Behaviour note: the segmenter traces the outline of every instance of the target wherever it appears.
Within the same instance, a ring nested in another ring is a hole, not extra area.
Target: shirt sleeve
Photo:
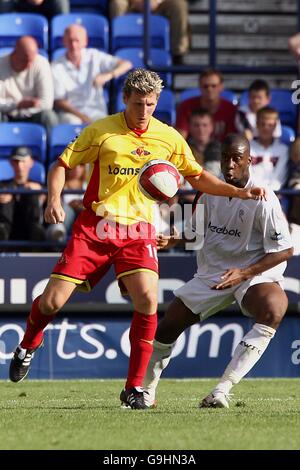
[[[262,201],[258,214],[258,218],[263,237],[263,244],[265,253],[279,252],[292,247],[293,246],[287,222],[282,210],[278,199],[274,193],[270,194],[267,194],[268,200],[266,201]]]
[[[108,54],[101,51],[95,50],[93,50],[93,51],[97,65],[98,73],[103,73],[110,72],[116,67],[118,63],[121,59],[119,57]]]
[[[182,175],[184,177],[192,176],[196,176],[201,174],[203,170],[202,166],[196,161],[194,157],[191,149],[187,143],[180,134],[175,130],[174,133],[175,149],[171,158],[171,162],[176,166],[178,170]]]
[[[80,164],[92,163],[96,161],[98,157],[99,149],[99,144],[94,142],[94,137],[95,131],[92,126],[87,126],[81,133],[74,141],[70,142],[60,157],[60,159],[66,168],[72,169],[76,166]]]
[[[37,70],[35,87],[36,93],[36,97],[40,98],[41,102],[41,108],[44,110],[50,110],[53,108],[54,92],[53,82],[50,64],[44,57],[38,55],[37,60]]]

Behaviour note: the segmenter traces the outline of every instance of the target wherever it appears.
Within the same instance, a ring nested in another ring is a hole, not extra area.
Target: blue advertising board
[[[102,317],[88,317],[83,321],[61,316],[52,324],[47,327],[44,347],[38,350],[32,363],[30,377],[34,379],[107,378],[126,378],[130,348],[128,336],[130,319],[116,318],[112,314],[112,318]],[[235,348],[245,334],[251,327],[251,320],[242,316],[225,316],[216,315],[201,324],[194,325],[180,336],[173,351],[174,357],[164,375],[166,377],[216,377],[221,375],[230,359]],[[300,377],[300,323],[297,317],[287,316],[263,356],[251,372],[249,377]],[[0,379],[7,379],[9,363],[16,345],[21,340],[25,326],[25,320],[7,317],[0,320]]]
[[[129,350],[128,332],[130,323],[130,317],[120,317],[116,312],[107,317],[100,311],[96,313],[91,306],[117,304],[120,313],[126,310],[128,300],[121,296],[114,274],[111,270],[90,294],[75,293],[68,304],[76,308],[77,317],[62,311],[54,323],[48,326],[45,336],[45,347],[36,353],[31,373],[31,378],[102,378],[125,377],[127,373]],[[57,260],[57,255],[20,255],[0,256],[0,346],[0,378],[7,378],[8,366],[13,350],[22,338],[25,325],[25,314],[21,317],[16,317],[14,309],[24,306],[24,311],[34,298],[42,292],[48,280],[48,276]],[[232,354],[233,350],[243,336],[251,327],[251,321],[241,315],[225,316],[216,315],[200,325],[195,325],[178,339],[174,352],[175,356],[166,373],[165,377],[212,377],[221,375]],[[295,315],[286,317],[263,357],[251,372],[251,376],[260,377],[300,377],[300,333],[299,308],[300,303],[299,256],[294,256],[288,263],[284,286]],[[167,302],[173,298],[172,290],[183,284],[194,275],[197,260],[193,254],[183,253],[160,257],[159,303]]]
[[[34,256],[29,254],[19,254],[10,256],[0,256],[0,311],[5,311],[5,306],[9,306],[30,304],[34,298],[42,292],[48,280],[49,275],[57,261],[59,254]],[[175,253],[171,256],[159,255],[160,269],[159,292],[158,298],[160,303],[167,302],[172,299],[172,291],[193,277],[196,269],[196,258],[194,253]],[[70,304],[90,303],[125,304],[129,301],[121,295],[112,268],[90,294],[76,293],[69,300]],[[300,305],[300,256],[294,256],[289,261],[285,276],[284,287],[288,296],[290,304]]]

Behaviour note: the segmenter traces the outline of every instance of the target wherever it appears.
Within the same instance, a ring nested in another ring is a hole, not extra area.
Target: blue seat
[[[0,47],[13,47],[18,39],[22,36],[29,35],[35,38],[40,48],[47,50],[48,48],[48,20],[43,16],[38,14],[24,13],[8,13],[0,15]]]
[[[124,59],[131,61],[134,67],[134,68],[141,67],[145,67],[144,60],[144,54],[143,49],[139,48],[122,48],[115,51],[115,55]],[[164,50],[155,48],[150,48],[150,65],[157,66],[168,66],[172,65],[172,61],[170,53]],[[171,73],[159,73],[164,82],[164,86],[171,87],[172,85],[172,77]],[[124,76],[117,80],[117,90],[121,87],[124,81]]]
[[[52,51],[63,46],[63,37],[65,28],[73,24],[80,24],[86,28],[88,35],[88,47],[98,48],[106,51],[108,50],[109,30],[108,19],[101,15],[89,13],[71,13],[69,14],[65,14],[57,15],[53,18],[51,23],[50,46]]]
[[[11,164],[10,164],[9,160],[5,159],[6,160],[0,160],[0,181],[4,181],[13,179],[14,175],[14,171]]]
[[[194,97],[202,95],[199,88],[188,88],[180,93],[179,102],[181,102],[188,99]],[[221,97],[229,101],[233,104],[235,105],[238,103],[238,99],[237,95],[233,91],[226,89],[224,89],[221,94]]]
[[[295,130],[288,126],[282,125],[282,133],[280,138],[281,142],[282,142],[289,146],[295,139]]]
[[[107,13],[108,4],[108,0],[70,0],[70,4],[71,10],[72,12],[79,11],[88,11],[99,12],[102,14],[106,15]]]
[[[131,13],[113,18],[111,25],[112,30],[111,41],[111,47],[113,52],[120,48],[133,47],[143,47],[144,19],[142,14],[136,13]],[[150,34],[151,36],[150,47],[162,49],[166,51],[170,51],[170,45],[169,22],[167,18],[159,15],[150,15]]]
[[[49,150],[49,165],[58,158],[69,143],[75,139],[80,133],[85,126],[84,125],[64,124],[60,124],[53,127],[50,135]]]
[[[34,159],[44,163],[46,159],[46,132],[44,127],[38,124],[30,123],[16,122],[14,123],[10,122],[8,123],[0,123],[0,158],[9,158],[11,153],[12,149],[18,146],[26,146],[30,148]]]
[[[42,184],[42,185],[45,184],[45,169],[42,163],[38,162],[39,161],[34,161],[34,163],[30,171],[29,176],[29,180],[32,181]],[[10,180],[14,178],[14,172],[13,168],[8,159],[4,159],[6,160],[0,160],[0,181]]]
[[[290,127],[294,129],[296,128],[297,118],[297,106],[292,101],[292,94],[295,92],[290,90],[284,89],[271,89],[271,100],[269,106],[274,107],[279,113],[280,119],[282,124]],[[239,101],[240,106],[247,105],[249,101],[248,89],[241,94]]]
[[[0,47],[0,55],[1,57],[7,55],[11,54],[11,53],[14,49],[14,47]],[[39,49],[39,54],[48,59],[48,53],[43,49]]]
[[[156,109],[153,116],[165,123],[171,125],[175,123],[176,116],[175,103],[175,98],[173,92],[170,90],[165,88],[160,95]],[[124,111],[125,107],[123,100],[122,91],[120,90],[117,95],[116,106],[116,112],[120,112]]]

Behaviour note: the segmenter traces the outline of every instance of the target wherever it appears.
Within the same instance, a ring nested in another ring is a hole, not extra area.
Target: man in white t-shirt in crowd
[[[88,38],[86,29],[82,25],[73,24],[66,28],[64,35],[64,45],[66,49],[66,53],[52,63],[52,69],[54,81],[55,97],[55,109],[57,110],[60,122],[76,124],[90,123],[107,115],[107,105],[105,100],[103,86],[113,79],[117,78],[125,73],[132,68],[131,62],[111,55],[93,48],[87,48]]]
[[[257,129],[258,135],[256,139],[252,140],[250,144],[252,160],[251,173],[257,184],[270,188],[275,191],[280,189],[285,183],[287,179],[288,173],[289,147],[277,139],[273,138],[273,134],[277,124],[279,116],[277,111],[273,108],[269,107],[261,108],[257,113]]]
[[[53,126],[57,124],[57,117],[53,110],[53,83],[50,65],[46,58],[38,54],[38,45],[35,39],[30,36],[22,36],[17,41],[14,50],[8,55],[0,57],[0,112],[2,121],[20,121],[37,123],[45,126],[49,132]]]
[[[269,105],[271,100],[271,95],[269,85],[265,80],[257,79],[251,83],[248,92],[248,103],[239,107],[236,116],[236,128],[238,132],[243,133],[248,140],[251,140],[258,135],[257,128],[257,112],[261,109]],[[273,134],[273,138],[279,138],[282,133],[281,123],[278,117]]]
[[[253,367],[266,349],[274,335],[286,311],[288,303],[287,297],[281,286],[287,259],[294,254],[287,223],[282,213],[279,202],[272,190],[267,193],[267,200],[255,200],[241,201],[236,199],[206,195],[199,197],[198,203],[204,204],[204,241],[197,257],[198,269],[193,279],[180,288],[174,291],[175,298],[158,326],[154,343],[154,348],[144,383],[144,394],[145,402],[150,408],[155,402],[155,391],[162,371],[169,363],[173,345],[181,333],[190,326],[211,316],[236,301],[244,314],[254,319],[254,326],[243,338],[235,350],[233,356],[217,386],[201,403],[200,407],[229,407],[229,392]],[[222,143],[221,170],[226,182],[237,187],[251,187],[254,183],[249,172],[251,161],[249,142],[242,136],[235,134],[229,134]]]

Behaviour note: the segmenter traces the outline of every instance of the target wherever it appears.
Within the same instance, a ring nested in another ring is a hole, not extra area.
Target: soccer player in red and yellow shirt
[[[43,294],[34,300],[23,340],[16,350],[10,366],[10,379],[15,382],[23,380],[27,374],[33,354],[43,341],[43,330],[67,301],[76,288],[91,289],[113,265],[122,289],[128,293],[133,303],[134,311],[130,332],[131,351],[127,381],[120,397],[124,405],[134,409],[145,409],[142,383],[151,354],[157,322],[157,294],[158,272],[155,232],[152,224],[152,203],[138,189],[137,176],[141,167],[150,160],[159,158],[172,162],[195,189],[212,194],[245,199],[262,197],[265,191],[259,188],[245,189],[226,184],[205,171],[195,160],[189,147],[177,131],[152,117],[162,88],[162,81],[156,73],[142,69],[136,69],[128,75],[124,85],[123,93],[126,111],[98,121],[87,127],[75,141],[69,145],[49,172],[48,181],[48,202],[45,212],[45,220],[49,223],[58,223],[64,221],[64,213],[61,203],[61,193],[64,186],[66,170],[80,164],[92,164],[92,172],[84,200],[85,209],[79,216],[74,225],[71,239],[55,267]]]

